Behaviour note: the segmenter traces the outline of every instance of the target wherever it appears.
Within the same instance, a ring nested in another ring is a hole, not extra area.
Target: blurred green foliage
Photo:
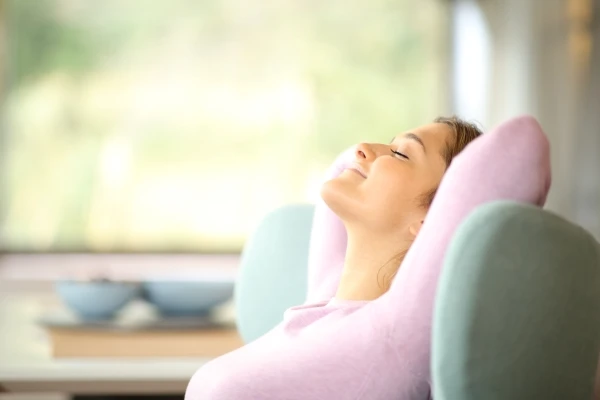
[[[241,0],[103,0],[6,0],[3,17],[7,26],[8,56],[4,62],[9,87],[2,107],[8,156],[2,163],[7,175],[7,201],[0,211],[0,246],[9,251],[238,251],[246,236],[265,212],[286,202],[311,200],[307,194],[316,177],[341,150],[361,140],[388,141],[395,133],[433,119],[444,104],[443,78],[445,18],[443,4],[433,0],[414,2],[410,0],[261,1],[251,4]]]
[[[17,87],[50,71],[57,69],[62,69],[74,74],[81,74],[93,67],[97,59],[98,52],[97,45],[93,43],[93,36],[86,30],[74,23],[61,23],[54,15],[56,2],[49,0],[6,0],[5,15],[8,33],[7,40],[7,53],[6,66],[10,78],[8,83],[13,87]]]

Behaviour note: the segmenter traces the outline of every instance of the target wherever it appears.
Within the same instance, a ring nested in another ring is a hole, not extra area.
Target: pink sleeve
[[[339,218],[329,208],[319,196],[319,200],[316,204],[309,249],[308,274],[308,292],[306,302],[311,303],[329,299],[335,296],[339,283],[343,267],[347,239],[345,227]],[[326,173],[324,181],[332,179],[338,176],[348,164],[354,160],[354,145],[339,155]]]
[[[496,200],[511,200],[543,206],[550,186],[549,143],[535,119],[525,116],[507,122],[473,142],[452,163],[443,180],[421,231],[406,257],[388,292],[376,301],[378,310],[391,324],[391,340],[398,344],[397,348],[406,350],[402,355],[403,359],[419,371],[429,375],[430,345],[435,292],[445,253],[454,232],[463,219],[479,205]]]

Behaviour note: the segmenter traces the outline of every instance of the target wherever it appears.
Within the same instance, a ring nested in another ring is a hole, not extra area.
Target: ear
[[[412,239],[414,240],[418,234],[422,226],[424,221],[420,219],[416,221],[409,225],[409,233]]]

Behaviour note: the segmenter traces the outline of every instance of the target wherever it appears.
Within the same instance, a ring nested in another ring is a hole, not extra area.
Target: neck
[[[390,235],[375,235],[371,232],[358,232],[348,229],[348,241],[344,266],[339,286],[335,297],[344,300],[373,300],[385,293],[391,283],[391,279],[398,269],[403,255],[399,246],[400,240]]]

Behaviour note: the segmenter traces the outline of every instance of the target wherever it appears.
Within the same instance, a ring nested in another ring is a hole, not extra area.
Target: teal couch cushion
[[[284,311],[290,307],[302,304],[306,298],[308,252],[314,209],[314,205],[302,204],[284,206],[267,215],[246,243],[242,254],[241,265],[234,295],[238,329],[244,341],[248,343],[268,332],[282,320]]]
[[[437,291],[433,333],[432,375],[435,400],[485,400],[590,399],[600,346],[600,253],[597,243],[589,233],[559,217],[535,207],[509,202],[498,202],[481,206],[461,224],[448,251]]]

